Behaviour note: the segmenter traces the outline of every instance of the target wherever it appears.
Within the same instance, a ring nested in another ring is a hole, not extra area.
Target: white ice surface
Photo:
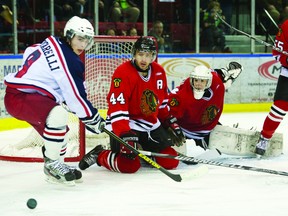
[[[198,178],[180,182],[174,182],[158,170],[149,168],[141,168],[136,174],[124,174],[114,173],[96,165],[83,172],[83,183],[70,187],[48,183],[44,180],[43,163],[27,163],[0,161],[0,215],[7,216],[28,216],[32,215],[39,216],[74,216],[78,215],[95,216],[185,216],[288,216],[288,177],[252,171],[208,165],[209,172]],[[263,160],[251,159],[226,159],[221,162],[239,164],[288,172],[287,139],[286,131],[288,127],[286,118],[276,131],[284,133],[284,155],[276,158]],[[239,122],[239,127],[248,128],[255,126],[260,130],[267,113],[242,113],[238,114],[223,114],[221,118],[222,124],[231,126],[235,123]],[[177,170],[170,171],[182,174],[192,172],[197,166],[189,166],[181,163]],[[37,207],[33,210],[27,208],[26,201],[30,198],[35,198],[38,203]],[[191,144],[188,154],[192,156],[203,152]],[[5,137],[0,135],[0,146]],[[11,137],[18,135],[13,133]]]

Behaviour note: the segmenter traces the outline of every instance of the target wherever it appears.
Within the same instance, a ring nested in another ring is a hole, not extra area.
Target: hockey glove
[[[222,68],[221,70],[216,70],[222,77],[226,90],[227,89],[229,88],[238,76],[239,76],[243,69],[241,65],[237,62],[230,62],[226,68]]]
[[[90,118],[88,118],[82,119],[82,121],[85,125],[86,129],[93,133],[99,134],[102,133],[105,126],[105,120],[100,116],[98,112]]]
[[[120,138],[124,139],[122,140],[124,141],[134,148],[137,149],[138,142],[139,140],[137,135],[134,131],[130,130],[129,132],[126,132],[120,135]],[[136,156],[136,154],[134,153],[125,146],[122,144],[120,144],[120,152],[124,154],[127,158],[134,159]]]
[[[176,117],[175,117],[171,115],[165,121],[163,125],[164,128],[166,128],[172,140],[172,143],[177,146],[181,146],[186,142],[185,137],[182,131],[182,130],[178,124],[177,121]]]

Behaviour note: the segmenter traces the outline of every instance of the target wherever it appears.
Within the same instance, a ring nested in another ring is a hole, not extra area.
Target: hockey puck
[[[31,199],[28,199],[27,203],[27,207],[30,209],[32,209],[36,208],[37,205],[37,201],[33,198],[29,198]]]

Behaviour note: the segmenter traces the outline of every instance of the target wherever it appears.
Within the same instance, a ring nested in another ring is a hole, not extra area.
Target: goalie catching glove
[[[99,134],[102,133],[105,126],[105,120],[100,116],[98,112],[96,114],[89,118],[85,118],[80,120],[85,124],[86,129],[93,133]]]
[[[230,62],[227,66],[226,68],[218,69],[214,70],[223,77],[222,78],[222,79],[225,86],[225,89],[228,89],[232,84],[235,80],[240,74],[242,71],[243,70],[242,65],[237,62]]]
[[[177,121],[176,117],[175,117],[171,115],[171,116],[168,117],[163,124],[163,126],[168,132],[171,138],[173,144],[179,147],[180,146],[181,146],[186,142],[185,137],[182,131],[182,130],[178,124]]]
[[[130,131],[123,133],[120,136],[121,139],[131,146],[136,149],[138,149],[138,142],[139,140],[137,135],[134,131],[130,130]],[[136,156],[136,154],[132,151],[122,144],[120,144],[120,152],[124,154],[125,154],[126,157],[130,159],[134,159]]]

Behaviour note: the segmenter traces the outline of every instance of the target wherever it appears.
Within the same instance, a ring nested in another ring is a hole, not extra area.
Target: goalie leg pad
[[[217,125],[211,133],[209,143],[209,149],[215,149],[215,148],[219,149],[222,153],[230,155],[249,156],[255,156],[255,149],[258,142],[260,136],[260,132],[251,130],[236,128],[229,127],[227,126]],[[268,147],[263,157],[273,157],[281,155],[283,152],[283,134],[279,133],[275,133],[271,139],[270,139]]]

